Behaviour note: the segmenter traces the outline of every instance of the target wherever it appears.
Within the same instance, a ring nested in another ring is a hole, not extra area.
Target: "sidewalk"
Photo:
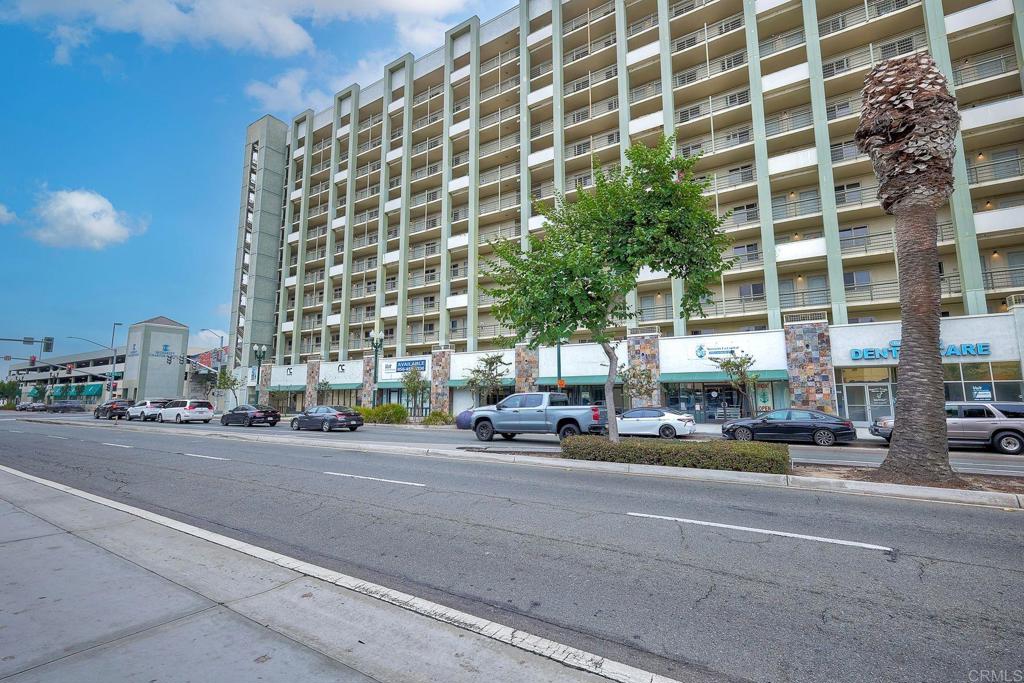
[[[636,671],[590,655],[590,661],[621,672],[607,678],[563,665],[554,659],[571,659],[585,653],[565,647],[542,655],[507,643],[283,567],[288,558],[272,562],[99,503],[0,471],[0,644],[0,679],[6,681],[259,681],[427,682],[588,682],[641,680]],[[534,648],[547,641],[516,632]]]

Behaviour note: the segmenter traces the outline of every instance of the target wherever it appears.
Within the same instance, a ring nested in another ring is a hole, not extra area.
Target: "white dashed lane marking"
[[[348,478],[376,481],[380,482],[419,487],[425,487],[425,484],[404,481],[379,478],[342,473],[334,472],[324,472],[324,474]]]

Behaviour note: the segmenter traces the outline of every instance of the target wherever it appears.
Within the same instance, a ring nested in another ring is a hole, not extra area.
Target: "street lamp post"
[[[374,388],[372,398],[372,407],[376,407],[377,403],[378,366],[379,364],[379,354],[384,344],[384,334],[381,330],[377,329],[370,334],[371,345],[374,351],[374,376],[373,374]]]
[[[267,349],[266,345],[253,344],[252,351],[257,363],[258,372],[257,375],[257,380],[256,403],[261,403],[260,388],[260,380],[262,361],[266,357]]]
[[[109,398],[114,398],[114,379],[116,376],[116,348],[114,344],[116,328],[123,325],[119,322],[114,322],[112,326],[111,346],[111,372],[110,374],[111,378],[109,386],[110,390],[110,394]]]

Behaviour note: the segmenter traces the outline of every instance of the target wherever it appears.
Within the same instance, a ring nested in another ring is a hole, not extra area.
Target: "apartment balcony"
[[[963,59],[966,63],[956,66],[953,71],[953,81],[958,90],[963,86],[1006,74],[1015,74],[1019,71],[1015,53],[1011,46],[988,52],[972,55]]]
[[[483,324],[478,326],[478,337],[482,338],[507,337],[515,334],[514,330],[496,323],[492,324]]]
[[[410,198],[409,207],[414,208],[431,202],[440,200],[442,191],[440,187],[438,187],[418,193]]]
[[[808,290],[780,293],[780,307],[784,309],[827,306],[830,302],[830,295],[828,289],[808,289]]]
[[[635,319],[641,322],[655,322],[672,321],[674,314],[673,307],[669,305],[661,305],[641,308],[637,310]]]
[[[576,140],[566,145],[564,149],[564,157],[567,160],[580,156],[589,154],[595,151],[619,144],[621,139],[619,130],[611,130],[581,139]]]
[[[674,39],[671,43],[671,52],[674,54],[713,40],[728,33],[741,29],[743,25],[743,13],[738,13]]]
[[[520,141],[520,134],[517,132],[486,143],[479,146],[479,158],[482,159],[487,156],[510,149],[519,145]]]
[[[479,69],[481,75],[486,73],[497,67],[514,62],[519,58],[519,47],[514,47],[499,54],[487,60],[481,62]]]
[[[495,226],[488,226],[479,230],[478,235],[478,241],[481,245],[488,242],[498,242],[511,239],[518,239],[521,235],[521,227],[519,221],[514,221],[499,224]]]
[[[361,121],[358,127],[358,132],[363,132],[383,121],[383,112],[377,112],[364,121]]]
[[[479,121],[479,129],[482,130],[490,126],[518,117],[520,111],[519,104],[501,108],[486,115],[481,117]]]
[[[760,220],[758,208],[756,206],[752,209],[748,209],[739,211],[734,211],[725,218],[722,224],[722,228],[727,230],[753,226],[758,224]]]
[[[422,315],[434,313],[438,313],[440,309],[440,304],[436,302],[410,302],[407,307],[407,314],[414,315]]]
[[[369,348],[369,343],[368,339],[364,347],[364,340],[360,338],[356,337],[357,338],[350,338],[348,348],[349,352],[361,350],[364,348]]]
[[[565,114],[563,121],[566,128],[616,112],[618,108],[618,96],[612,96]],[[547,120],[531,127],[531,140],[552,131],[552,120]]]
[[[502,180],[513,178],[519,175],[521,171],[519,162],[511,164],[505,164],[488,170],[479,174],[478,185],[483,186]]]
[[[712,155],[753,143],[753,129],[748,123],[734,128],[714,132],[710,135],[692,140],[687,140],[679,144],[677,148],[678,153],[683,156]]]
[[[380,184],[375,184],[364,188],[360,189],[355,192],[353,197],[356,202],[372,197],[380,193]]]
[[[859,84],[864,71],[870,66],[879,62],[927,48],[927,37],[924,31],[917,31],[912,33],[887,39],[879,43],[870,43],[866,46],[860,47],[840,55],[824,58],[822,64],[822,74],[825,79],[831,79],[846,75],[850,78],[841,80],[845,91]]]
[[[1024,174],[1024,157],[1019,156],[1015,158],[968,166],[968,180],[971,185],[992,183],[1005,181],[1013,179],[1020,179]]]
[[[531,66],[530,74],[529,77],[531,81],[552,72],[553,64],[550,59],[543,62]]]
[[[819,36],[825,46],[840,49],[864,41],[864,35],[872,32],[850,30],[885,17],[884,28],[890,31],[906,30],[920,23],[920,12],[900,12],[911,7],[920,6],[920,0],[874,0],[876,1],[859,3],[849,8],[819,20],[818,25]]]
[[[412,274],[408,277],[407,284],[409,288],[413,288],[427,286],[436,284],[440,282],[440,274],[436,272],[424,273]],[[392,291],[392,289],[397,289],[397,283],[394,288],[390,288],[386,291]]]
[[[409,223],[409,233],[414,234],[426,231],[440,226],[441,222],[441,214],[437,213],[414,220]],[[390,231],[389,238],[390,240]]]
[[[416,94],[413,99],[413,106],[417,106],[426,102],[436,96],[442,95],[444,91],[444,84],[437,84],[432,86],[426,91]]]
[[[415,132],[431,124],[439,121],[443,119],[444,114],[443,110],[438,110],[421,117],[413,121],[412,130]]]
[[[999,291],[1011,289],[1020,289],[1024,288],[1024,267],[1011,267],[1013,268],[992,269],[983,271],[982,278],[984,288],[988,291]]]
[[[378,136],[360,144],[357,148],[357,155],[365,153],[380,147],[382,143],[382,138]]]
[[[813,115],[811,107],[808,105],[770,115],[765,118],[765,128],[766,136],[770,137],[813,126]]]
[[[516,75],[487,88],[481,90],[479,98],[481,103],[489,99],[508,92],[518,89],[520,81],[518,75]]]
[[[356,168],[355,178],[358,178],[380,170],[381,166],[381,161],[378,159]]]
[[[675,89],[711,79],[720,74],[739,68],[747,64],[747,53],[745,47],[729,54],[715,58],[708,63],[700,64],[674,73],[672,79],[672,87]]]
[[[878,185],[870,185],[859,187],[850,187],[840,190],[834,192],[836,207],[845,211],[863,207],[878,208],[879,204],[877,196]]]
[[[312,219],[327,214],[329,208],[329,204],[325,203],[314,207],[310,207],[307,214],[307,219]]]
[[[614,13],[615,4],[613,0],[594,8],[563,22],[562,35],[567,35],[587,25]]]
[[[414,260],[421,259],[440,254],[440,245],[436,243],[427,243],[425,244],[419,244],[411,247],[408,253],[409,260]]]
[[[479,202],[479,215],[482,216],[512,208],[518,208],[521,203],[520,192],[515,192],[511,194],[503,196],[499,196]]]
[[[588,43],[568,51],[563,54],[563,66],[567,66],[583,59],[595,53],[615,45],[616,41],[616,33],[613,31],[603,35]]]
[[[759,53],[762,60],[774,55],[804,44],[805,42],[805,34],[802,26],[785,32],[773,35],[759,41]]]
[[[686,124],[712,114],[718,115],[732,108],[750,104],[749,88],[744,86],[733,91],[708,97],[674,110],[674,120],[677,125]]]
[[[842,255],[862,255],[879,252],[890,252],[894,250],[895,246],[894,237],[892,233],[878,233],[866,235],[848,237],[840,239],[841,251]]]
[[[819,214],[822,210],[821,201],[820,197],[816,196],[800,200],[780,202],[773,202],[772,211],[772,216],[774,221],[781,221]]]
[[[427,344],[436,343],[440,337],[436,330],[431,330],[429,331],[413,331],[407,332],[406,339],[407,343],[412,344]]]
[[[414,156],[418,155],[430,150],[440,147],[443,143],[443,136],[435,136],[414,145],[411,150],[411,154]]]
[[[734,253],[727,253],[722,256],[727,259],[733,258],[734,262],[727,272],[732,273],[739,273],[762,268],[764,263],[763,252],[759,251],[754,252]]]
[[[458,327],[456,328],[452,328],[449,333],[449,339],[453,340],[465,340],[467,337],[467,328],[463,327]]]
[[[859,114],[862,107],[862,99],[861,92],[858,90],[842,94],[831,98],[826,101],[826,119],[831,122],[831,121]]]
[[[563,96],[569,96],[587,90],[605,82],[615,80],[618,76],[617,65],[613,65],[595,70],[564,85],[563,90]]]
[[[750,166],[749,168],[743,168],[738,170],[722,172],[716,171],[704,176],[709,184],[704,191],[705,194],[720,194],[726,191],[734,188],[748,185],[754,183],[757,177],[754,167]]]
[[[374,245],[378,243],[378,234],[375,232],[370,232],[353,238],[352,245],[353,249],[357,249],[368,246]]]
[[[702,303],[704,317],[710,318],[715,317],[738,316],[764,314],[768,308],[764,296],[758,297],[748,297],[726,298]]]
[[[379,207],[363,211],[354,217],[354,224],[357,225],[378,219],[380,214]]]

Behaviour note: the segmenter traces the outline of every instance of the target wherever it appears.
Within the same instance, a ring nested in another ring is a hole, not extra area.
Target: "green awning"
[[[103,383],[92,383],[85,386],[84,389],[83,396],[92,397],[101,395],[103,390]]]
[[[664,383],[701,382],[729,382],[729,377],[726,373],[719,371],[706,371],[702,372],[662,373],[659,382]],[[769,370],[765,371],[756,371],[759,381],[769,381],[788,380],[789,376],[788,371],[784,370]]]
[[[269,391],[274,392],[292,392],[303,391],[307,388],[304,384],[302,385],[272,385],[269,387]]]
[[[73,384],[68,386],[67,396],[76,396],[80,395],[83,387],[83,385],[79,384]]]
[[[362,384],[360,383],[340,383],[338,384],[330,384],[330,389],[335,390],[342,390],[357,389],[361,388]]]
[[[28,393],[29,397],[38,398],[41,396],[40,386],[33,386]]]
[[[53,386],[51,392],[51,396],[55,398],[60,398],[65,396],[67,389],[67,385],[58,384]]]
[[[386,382],[378,382],[377,387],[379,389],[400,389],[404,388],[403,382],[395,381],[390,381]]]
[[[448,380],[448,386],[455,388],[465,387],[467,384],[467,380],[461,379],[456,379],[454,380]],[[514,378],[504,378],[500,381],[503,386],[514,386],[515,382]]]
[[[568,386],[595,385],[604,385],[608,376],[603,374],[601,375],[577,376],[563,376],[562,378]],[[558,377],[552,376],[550,377],[541,377],[536,380],[536,385],[551,386],[557,386]],[[615,383],[621,383],[620,379],[616,376]]]

